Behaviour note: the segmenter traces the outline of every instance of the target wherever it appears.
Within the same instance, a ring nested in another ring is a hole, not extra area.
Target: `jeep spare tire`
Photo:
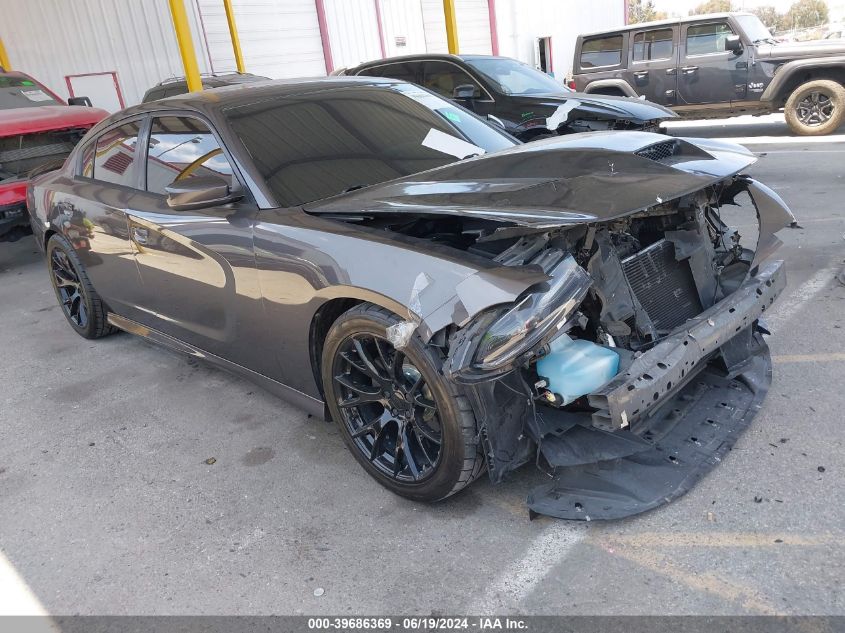
[[[834,132],[845,121],[845,87],[835,81],[829,80],[814,80],[800,85],[793,92],[788,99],[785,106],[785,118],[791,130],[797,135],[825,135]]]

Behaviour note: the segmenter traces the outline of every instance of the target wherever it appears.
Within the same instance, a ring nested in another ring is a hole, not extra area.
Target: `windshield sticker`
[[[20,85],[25,86],[33,86],[36,84],[33,82],[28,80],[24,80],[20,82]]]
[[[443,116],[449,120],[456,123],[461,123],[461,118],[457,112],[449,111],[442,111]]]
[[[481,155],[485,154],[485,150],[466,141],[432,128],[428,133],[422,143],[423,146],[455,157],[459,159],[463,159],[472,156]]]
[[[31,101],[35,102],[48,101],[53,101],[53,98],[40,89],[35,89],[33,90],[22,90],[21,94]]]
[[[580,101],[573,99],[568,99],[564,104],[560,105],[552,115],[546,119],[546,126],[549,130],[554,131],[562,124],[568,121],[570,112],[581,105]]]

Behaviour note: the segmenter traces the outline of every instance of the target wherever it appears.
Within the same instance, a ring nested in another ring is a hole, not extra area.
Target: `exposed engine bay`
[[[60,167],[71,151],[88,130],[87,128],[33,133],[0,138],[0,184],[4,181],[30,177]]]
[[[373,214],[343,220],[424,240],[505,266],[542,270],[548,280],[526,291],[512,304],[493,307],[467,321],[433,333],[430,343],[443,349],[445,376],[463,385],[474,406],[491,479],[496,482],[529,460],[549,475],[549,482],[530,493],[530,512],[571,519],[613,519],[648,510],[683,494],[728,451],[760,406],[770,382],[771,368],[759,318],[786,285],[781,262],[760,263],[780,243],[772,234],[795,219],[775,193],[745,176],[734,176],[700,190],[610,221],[551,227],[519,226],[481,218],[444,215]],[[757,213],[761,230],[744,236],[723,221],[723,211],[747,193]]]

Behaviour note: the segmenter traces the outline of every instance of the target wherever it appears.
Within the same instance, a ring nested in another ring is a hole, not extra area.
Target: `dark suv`
[[[206,74],[201,76],[202,85],[204,89],[214,88],[266,80],[270,78],[246,73],[232,72],[220,74]],[[163,81],[146,91],[142,99],[143,103],[157,100],[172,96],[188,93],[187,81],[185,77],[172,77]]]
[[[845,121],[845,41],[834,40],[794,43],[777,43],[757,16],[745,13],[722,13],[631,25],[616,30],[579,36],[576,44],[572,87],[593,94],[640,96],[672,108],[678,113],[699,118],[737,114],[763,114],[782,110],[793,133],[804,135],[823,135],[835,131]]]
[[[343,74],[395,78],[420,85],[471,110],[480,116],[488,118],[501,125],[512,135],[525,142],[567,133],[607,130],[630,130],[657,131],[661,121],[676,116],[672,111],[644,100],[575,93],[543,72],[511,58],[483,55],[458,55],[428,54],[378,60],[342,71]],[[420,92],[420,98],[424,99],[426,93]]]

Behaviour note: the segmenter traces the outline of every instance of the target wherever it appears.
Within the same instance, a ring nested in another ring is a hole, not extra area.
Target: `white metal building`
[[[167,0],[3,0],[0,33],[13,68],[30,73],[63,97],[89,95],[96,105],[112,111],[138,102],[147,89],[167,77],[184,75]],[[274,78],[321,76],[332,70],[387,56],[428,52],[447,53],[443,0],[232,0],[247,72]],[[623,25],[625,18],[625,0],[591,0],[588,11],[576,0],[456,0],[459,46],[462,53],[503,54],[537,65],[541,47],[549,52],[544,68],[563,81],[571,67],[575,37],[580,33]],[[201,73],[234,71],[235,64],[222,0],[185,0]]]

